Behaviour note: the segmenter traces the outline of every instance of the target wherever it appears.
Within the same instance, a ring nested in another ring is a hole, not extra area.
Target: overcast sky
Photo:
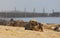
[[[26,11],[31,11],[32,13],[33,8],[36,8],[36,12],[42,12],[43,8],[45,8],[45,11],[48,12],[52,12],[52,8],[53,9],[56,11],[60,12],[60,0],[0,0],[0,11],[5,11],[14,10],[15,6],[16,8],[16,9],[20,11],[24,11],[24,8],[26,8]]]

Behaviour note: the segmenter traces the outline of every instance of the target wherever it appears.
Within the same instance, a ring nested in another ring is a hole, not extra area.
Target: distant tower
[[[17,9],[16,11],[16,6],[14,9],[15,14],[14,12],[14,17],[18,16],[16,14]],[[13,18],[12,16],[11,18]]]
[[[26,18],[26,8],[24,8],[24,15]]]
[[[52,13],[54,13],[54,9],[52,9]]]
[[[33,10],[34,13],[36,11],[34,7]]]
[[[36,9],[34,7],[33,9],[33,17],[35,17],[35,13]]]
[[[45,8],[43,8],[43,13],[45,13]]]
[[[26,8],[24,8],[24,12],[26,12]]]
[[[15,13],[16,11],[16,6],[14,9]]]

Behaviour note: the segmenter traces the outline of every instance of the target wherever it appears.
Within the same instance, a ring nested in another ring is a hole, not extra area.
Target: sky
[[[26,11],[29,12],[33,12],[34,7],[36,10],[36,12],[43,12],[43,7],[45,10],[45,12],[50,12],[48,13],[52,12],[52,8],[53,10],[54,8],[55,12],[60,12],[60,0],[0,0],[0,11],[14,11],[16,7],[16,10],[20,11],[24,11],[24,8],[26,8]]]

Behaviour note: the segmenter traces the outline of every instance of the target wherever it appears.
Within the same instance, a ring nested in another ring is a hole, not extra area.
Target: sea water
[[[15,20],[23,20],[27,22],[32,19],[34,19],[39,22],[46,23],[53,23],[60,24],[60,17],[33,17],[27,18],[28,17],[24,18],[13,18]],[[1,19],[3,19],[10,20],[11,18],[0,18]]]

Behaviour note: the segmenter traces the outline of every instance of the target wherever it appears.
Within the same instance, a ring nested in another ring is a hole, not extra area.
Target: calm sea
[[[29,20],[34,19],[38,21],[38,22],[45,23],[53,23],[60,24],[60,17],[35,17],[33,18],[13,18],[15,20],[23,20],[28,22]],[[1,19],[3,19],[10,20],[11,18],[0,18]]]

